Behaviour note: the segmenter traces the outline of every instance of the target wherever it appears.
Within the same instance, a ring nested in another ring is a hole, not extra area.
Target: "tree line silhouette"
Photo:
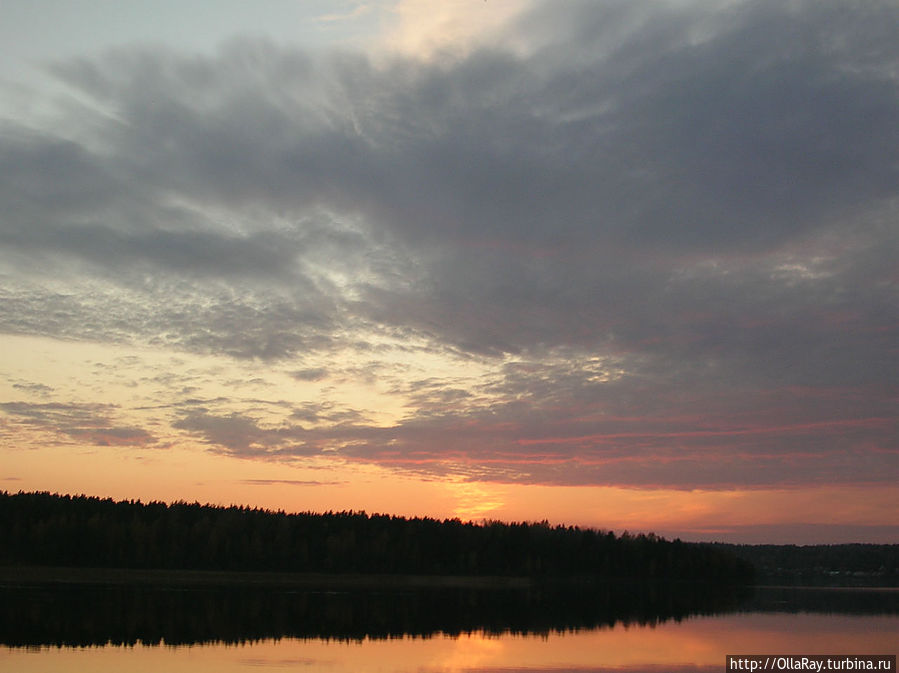
[[[899,544],[866,544],[852,543],[827,545],[742,545],[722,544],[718,545],[752,564],[756,570],[756,580],[767,584],[860,586],[899,586]]]
[[[615,534],[595,529],[537,523],[465,522],[455,519],[410,518],[361,512],[294,513],[236,506],[225,507],[182,502],[175,503],[127,501],[36,492],[11,494],[0,491],[0,564],[111,568],[255,571],[324,573],[626,578],[708,580],[752,582],[753,566],[726,549],[646,535]]]

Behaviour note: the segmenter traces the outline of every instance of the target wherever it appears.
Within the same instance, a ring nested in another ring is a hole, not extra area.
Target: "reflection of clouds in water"
[[[312,658],[287,658],[281,659],[259,658],[245,658],[238,661],[241,666],[267,668],[291,668],[301,666],[305,667],[314,666],[333,666],[334,661],[327,662]]]
[[[507,657],[508,644],[505,638],[481,633],[462,634],[452,640],[453,648],[446,652],[440,666],[434,668],[433,671],[445,671],[449,673],[486,670],[501,664]]]
[[[720,666],[670,665],[652,665],[648,666],[627,666],[617,667],[603,666],[593,667],[563,668],[556,666],[535,668],[531,666],[513,667],[493,667],[489,668],[481,667],[464,669],[465,673],[561,673],[565,671],[579,673],[711,673],[720,671]],[[432,669],[418,669],[423,673],[432,673]],[[433,669],[433,673],[443,673],[444,669]]]

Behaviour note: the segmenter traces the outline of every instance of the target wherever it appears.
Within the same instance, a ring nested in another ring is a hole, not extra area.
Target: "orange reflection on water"
[[[854,616],[821,614],[754,613],[692,618],[651,627],[636,626],[540,635],[527,635],[470,633],[459,636],[352,641],[280,639],[242,645],[154,646],[84,648],[0,649],[0,669],[25,673],[52,671],[132,672],[225,673],[254,670],[300,670],[308,672],[353,673],[363,671],[390,673],[470,673],[571,670],[584,672],[618,670],[630,672],[683,669],[723,670],[725,655],[759,653],[802,654],[894,653],[899,637],[899,616]]]

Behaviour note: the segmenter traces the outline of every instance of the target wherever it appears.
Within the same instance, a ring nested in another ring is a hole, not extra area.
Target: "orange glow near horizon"
[[[899,494],[895,489],[860,486],[826,486],[798,489],[762,489],[707,491],[576,486],[528,485],[422,478],[373,465],[321,461],[299,465],[221,456],[199,448],[170,451],[125,449],[120,447],[82,447],[76,450],[58,447],[42,451],[10,451],[3,465],[6,471],[22,476],[0,482],[0,487],[10,492],[35,490],[126,499],[199,502],[220,505],[248,505],[289,512],[363,510],[371,513],[471,520],[538,521],[636,533],[648,532],[691,539],[732,539],[741,527],[840,524],[891,524],[899,507]],[[848,503],[836,513],[827,506],[834,502]]]
[[[469,520],[539,521],[702,540],[795,542],[860,541],[895,542],[899,493],[891,486],[858,484],[755,488],[732,485],[726,488],[682,490],[664,487],[582,486],[494,481],[464,474],[485,466],[512,467],[527,463],[564,463],[561,457],[533,453],[521,458],[509,450],[491,449],[479,460],[454,447],[430,447],[427,433],[420,438],[421,452],[387,443],[361,458],[328,450],[328,434],[314,437],[316,450],[308,455],[251,454],[259,441],[291,442],[290,417],[285,417],[283,395],[295,405],[314,404],[326,393],[330,409],[372,409],[368,433],[400,420],[410,401],[385,394],[386,384],[371,386],[358,381],[298,380],[278,370],[258,382],[247,365],[213,357],[190,356],[140,349],[11,337],[4,358],[8,376],[0,391],[8,402],[0,414],[0,439],[5,445],[0,473],[0,488],[9,491],[43,491],[131,499],[247,505],[287,511],[355,511]],[[178,426],[179,400],[197,398],[216,420],[238,419],[233,434],[213,426],[206,439]],[[475,363],[452,374],[457,385],[464,386],[484,375],[483,365]],[[429,355],[420,364],[422,373],[451,370],[450,364]],[[259,437],[240,438],[243,419],[253,419]],[[837,538],[828,538],[825,527],[844,527]],[[500,432],[483,421],[477,431]],[[14,383],[38,378],[40,387]],[[245,442],[233,451],[220,442]],[[236,389],[246,401],[217,401],[237,398]],[[858,537],[846,529],[859,526]],[[345,442],[359,441],[349,434]]]

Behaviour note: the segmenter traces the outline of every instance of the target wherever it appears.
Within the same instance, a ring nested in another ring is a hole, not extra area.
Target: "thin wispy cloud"
[[[355,19],[367,14],[372,10],[371,6],[365,3],[360,3],[351,10],[346,12],[332,13],[320,15],[316,17],[316,21],[327,23],[347,21]]]

